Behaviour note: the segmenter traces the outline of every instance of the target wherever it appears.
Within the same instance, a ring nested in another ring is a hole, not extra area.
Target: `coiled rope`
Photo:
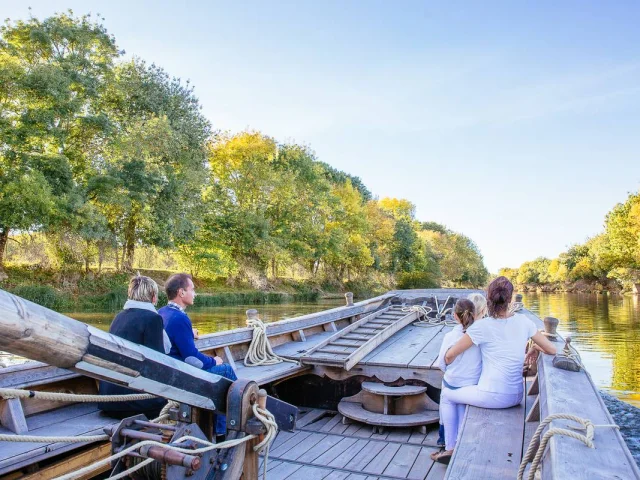
[[[244,365],[248,367],[254,366],[269,365],[285,362],[298,363],[298,361],[282,357],[274,353],[272,348],[268,340],[266,332],[266,326],[259,318],[251,318],[247,320],[247,326],[253,329],[253,337],[247,353],[244,359]]]
[[[618,425],[612,424],[594,425],[589,419],[585,419],[574,415],[558,413],[547,416],[539,425],[534,434],[520,465],[517,477],[517,480],[522,480],[527,464],[531,461],[531,466],[527,480],[534,480],[535,475],[550,438],[554,435],[562,435],[582,441],[588,448],[595,448],[593,442],[595,427],[607,427],[620,429]],[[551,428],[544,434],[538,447],[537,440],[546,426],[556,419],[570,420],[580,424],[582,426],[575,428],[587,431],[584,435],[565,428]]]
[[[451,297],[449,295],[443,305],[439,305],[437,296],[434,296],[435,306],[436,304],[435,317],[428,317],[434,310],[433,308],[421,305],[415,305],[407,307],[403,307],[401,311],[404,312],[417,312],[424,318],[413,323],[414,326],[425,327],[432,327],[445,325],[446,326],[454,326],[458,323],[453,320],[449,320],[445,317],[452,311],[452,307],[445,308]]]
[[[184,436],[177,440],[176,443],[183,443],[189,440],[205,446],[197,449],[183,448],[150,440],[142,441],[106,458],[100,460],[91,465],[59,477],[55,480],[71,480],[79,478],[130,453],[135,451],[144,446],[149,445],[159,446],[167,449],[186,454],[195,455],[215,449],[231,448],[258,437],[255,435],[247,435],[239,439],[234,439],[219,443],[212,443],[196,437]],[[268,455],[270,445],[277,434],[278,428],[273,415],[267,409],[261,409],[256,402],[252,408],[255,417],[259,419],[265,426],[267,430],[262,441],[253,447],[259,454],[264,452],[263,475],[266,480]],[[154,459],[148,459],[114,476],[109,480],[116,480],[122,478],[152,462]]]
[[[521,302],[513,302],[509,304],[508,313],[508,314],[512,314],[523,309],[525,305]]]

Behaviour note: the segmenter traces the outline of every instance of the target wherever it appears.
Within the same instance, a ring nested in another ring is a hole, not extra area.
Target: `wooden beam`
[[[83,452],[79,453],[54,464],[40,469],[35,473],[25,476],[20,477],[20,480],[46,480],[58,477],[80,469],[106,457],[110,455],[111,451],[111,443],[105,443],[104,444]],[[93,471],[86,476],[78,477],[78,480],[86,480],[111,469],[111,465],[108,464]]]
[[[16,398],[11,398],[0,402],[0,422],[2,426],[17,434],[26,434],[28,430],[25,416],[20,399]]]

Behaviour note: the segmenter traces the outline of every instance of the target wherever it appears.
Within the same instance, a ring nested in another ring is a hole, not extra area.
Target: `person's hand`
[[[222,358],[218,356],[217,356],[213,358],[215,359],[214,360],[216,364],[216,366],[221,365],[223,362]]]
[[[199,339],[199,332],[197,328],[192,328],[193,336],[195,340]]]
[[[538,345],[533,345],[533,347],[529,349],[525,357],[524,364],[526,366],[536,364],[538,356],[539,356],[540,350],[537,346]]]

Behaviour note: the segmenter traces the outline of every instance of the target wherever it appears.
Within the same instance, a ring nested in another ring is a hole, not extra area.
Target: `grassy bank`
[[[127,286],[131,274],[115,272],[106,272],[99,274],[74,271],[61,271],[30,267],[9,267],[5,268],[8,279],[0,283],[0,288],[56,311],[119,311],[127,298]],[[353,291],[358,299],[376,295],[389,289],[379,284],[363,284],[351,282],[343,285],[329,284],[316,284],[306,281],[296,281],[289,279],[279,279],[271,284],[268,292],[252,289],[245,285],[229,286],[224,278],[204,279],[195,278],[197,293],[195,307],[210,307],[232,305],[257,305],[296,302],[312,302],[322,298],[335,298],[343,295],[345,291]],[[164,282],[173,272],[158,270],[141,270],[140,273],[152,277],[159,285],[161,290]],[[167,301],[165,294],[161,291],[158,304],[162,307]]]

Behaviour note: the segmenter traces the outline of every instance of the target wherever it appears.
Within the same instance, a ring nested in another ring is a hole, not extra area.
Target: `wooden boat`
[[[471,290],[400,290],[354,304],[349,295],[345,306],[265,325],[267,337],[276,355],[298,361],[251,367],[243,365],[255,331],[247,327],[202,336],[196,344],[203,353],[221,356],[236,369],[244,393],[237,398],[245,400],[251,381],[266,390],[283,427],[271,447],[267,464],[267,479],[493,479],[516,478],[520,462],[532,438],[538,439],[550,429],[575,427],[575,422],[554,418],[543,432],[534,433],[541,420],[555,414],[570,414],[587,419],[596,425],[614,424],[587,372],[556,369],[550,356],[538,358],[538,376],[527,379],[527,394],[520,405],[509,409],[491,410],[469,407],[451,465],[436,464],[428,457],[437,447],[437,404],[443,373],[434,366],[443,336],[451,327],[440,321],[422,322],[425,307],[441,317],[447,307]],[[208,382],[201,372],[123,340],[109,346],[114,337],[91,328],[86,343],[82,324],[0,291],[0,349],[39,360],[0,369],[0,388],[19,388],[40,392],[97,393],[95,378],[118,378],[140,390],[179,401],[194,422],[211,438],[211,410],[226,411],[231,419],[236,412],[231,382],[214,382],[215,389],[194,391],[193,385]],[[599,478],[640,479],[640,473],[618,429],[610,426],[597,426],[593,449],[574,438],[554,434],[544,452],[539,471],[542,479]],[[36,397],[31,399],[0,399],[0,434],[59,435],[79,436],[96,434],[121,423],[100,413],[94,403],[58,403]],[[31,443],[0,442],[0,480],[53,478],[76,470],[112,453],[112,444],[104,441],[85,444],[53,442]],[[242,467],[242,455],[227,464],[213,457],[198,471],[175,467],[167,478],[262,478],[255,468]],[[161,363],[159,373],[149,372],[148,364],[137,372],[116,356],[103,355],[98,347],[116,352],[128,361]],[[299,411],[295,427],[287,424],[286,403],[296,405]],[[180,369],[194,380],[177,385],[168,372]],[[543,322],[528,310],[522,311],[543,329]],[[92,475],[112,469],[108,464]],[[558,349],[566,345],[558,336]],[[237,434],[248,433],[247,426]]]

